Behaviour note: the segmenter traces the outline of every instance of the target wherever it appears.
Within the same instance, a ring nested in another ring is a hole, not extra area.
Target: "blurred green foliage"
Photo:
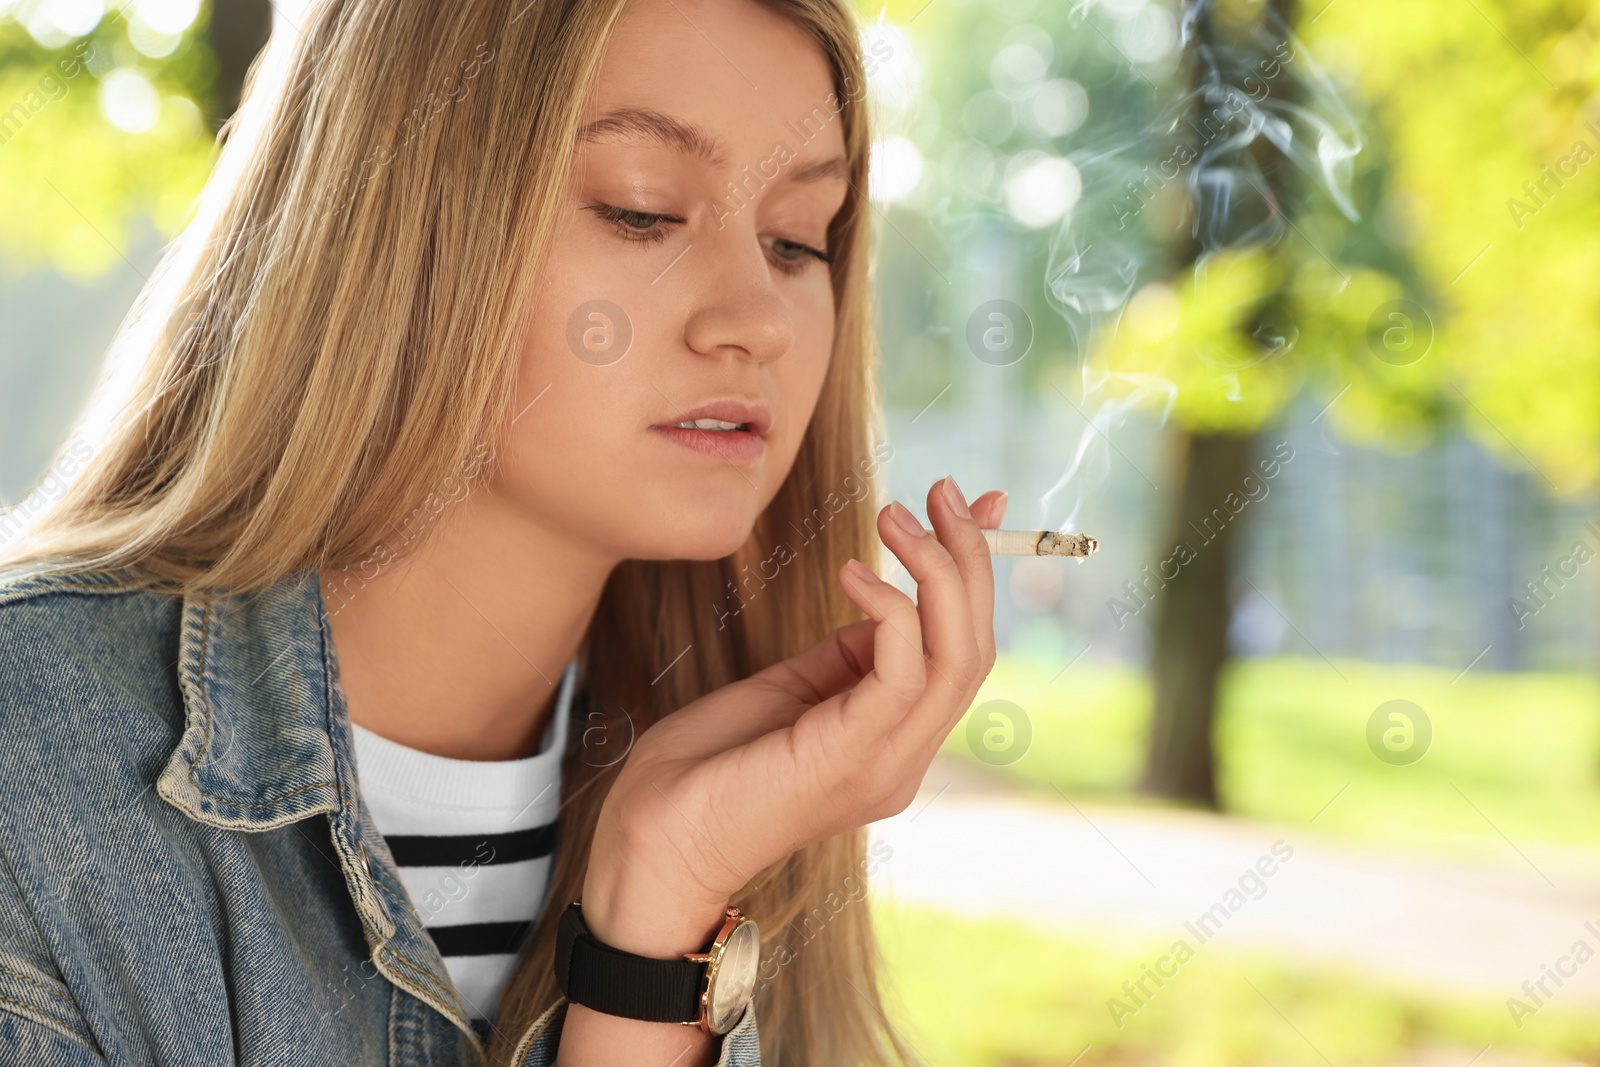
[[[1414,370],[1411,388],[1428,382],[1486,447],[1510,463],[1531,465],[1558,493],[1569,494],[1592,488],[1600,474],[1600,158],[1600,7],[1586,0],[1524,0],[1443,5],[1426,0],[1396,0],[1383,6],[1331,3],[1306,31],[1308,43],[1345,71],[1370,109],[1366,119],[1381,148],[1372,159],[1387,172],[1373,230],[1343,240],[1327,232],[1341,260],[1390,269],[1375,238],[1382,233],[1416,268],[1404,284],[1438,327],[1434,349]],[[1408,424],[1393,402],[1392,368],[1370,362],[1330,416],[1344,433],[1362,439],[1385,439]],[[1530,196],[1524,183],[1539,182],[1581,145],[1588,146],[1590,163],[1569,162],[1541,195]],[[1538,207],[1533,215],[1515,209],[1515,203]]]
[[[1600,7],[1584,0],[1401,1],[1385,5],[1307,0],[1294,13],[1294,30],[1353,112],[1364,141],[1349,184],[1360,217],[1352,222],[1324,195],[1309,192],[1291,212],[1293,233],[1274,246],[1226,265],[1224,278],[1199,278],[1185,266],[1135,296],[1117,334],[1104,333],[1091,351],[1114,372],[1163,375],[1179,386],[1176,418],[1191,429],[1255,428],[1306,387],[1345,437],[1401,450],[1417,448],[1442,426],[1457,422],[1507,464],[1533,469],[1556,496],[1590,491],[1600,475],[1600,43]],[[1143,130],[1186,90],[1176,63],[1134,62],[1116,36],[1119,16],[1141,5],[939,0],[860,4],[864,15],[912,23],[928,106],[904,125],[928,162],[917,195],[888,209],[887,261],[936,293],[917,309],[891,296],[885,300],[890,396],[917,407],[935,393],[928,376],[948,377],[937,347],[959,348],[960,328],[940,333],[940,315],[957,324],[967,310],[943,279],[968,251],[963,232],[1004,232],[1017,278],[1042,278],[1051,230],[1032,230],[1007,215],[1004,178],[1030,152],[1083,161]],[[994,102],[999,52],[1036,31],[1054,42],[1048,78],[1073,78],[1088,89],[1089,111],[1081,126],[1059,137],[1042,137],[1020,122],[974,121],[974,101]],[[1030,383],[1076,390],[1076,351],[1041,285],[1020,295],[1040,338],[1022,372]],[[1251,361],[1240,349],[1249,311],[1276,293],[1298,339],[1286,357]],[[1409,333],[1426,355],[1407,366],[1374,355],[1376,341],[1390,329]],[[1261,2],[1221,2],[1224,20],[1260,18]],[[1167,229],[1182,213],[1159,203],[1144,213],[1151,229]],[[975,183],[962,165],[973,157],[991,177]],[[1402,319],[1384,312],[1391,301],[1410,302]]]
[[[1219,253],[1202,272],[1184,270],[1177,290],[1163,283],[1151,283],[1134,296],[1118,330],[1105,336],[1099,353],[1113,374],[1155,374],[1176,386],[1173,414],[1187,427],[1204,431],[1255,429],[1274,417],[1292,397],[1298,385],[1296,370],[1286,359],[1265,359],[1250,333],[1252,319],[1262,302],[1280,285],[1281,263],[1258,247]]]
[[[124,264],[130,228],[140,218],[148,218],[164,237],[175,236],[185,224],[215,160],[214,133],[205,126],[200,105],[215,78],[215,62],[202,36],[206,12],[157,59],[135,48],[121,4],[87,34],[46,48],[17,17],[0,19],[0,196],[7,206],[0,214],[0,258],[14,275],[47,264],[69,277],[88,278]],[[150,113],[149,100],[159,101],[153,126],[133,133],[108,119],[109,96],[121,97],[122,114]]]

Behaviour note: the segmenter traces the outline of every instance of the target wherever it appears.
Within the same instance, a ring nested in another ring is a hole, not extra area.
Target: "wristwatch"
[[[734,907],[726,908],[722,927],[705,951],[685,954],[681,959],[660,959],[631,954],[605,944],[593,936],[583,919],[580,902],[574,901],[565,909],[558,924],[554,966],[556,981],[568,1000],[606,1014],[654,1022],[675,1022],[699,1027],[703,1032],[721,1035],[732,1029],[753,996],[759,961],[759,936],[756,923]]]

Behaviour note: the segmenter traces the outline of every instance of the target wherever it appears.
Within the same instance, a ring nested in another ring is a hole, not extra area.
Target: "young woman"
[[[980,527],[999,525],[1003,493],[967,502],[948,478],[926,496],[931,532],[899,503],[873,513],[872,484],[889,450],[878,438],[869,329],[866,74],[843,0],[318,0],[261,58],[192,225],[172,247],[114,343],[107,376],[41,492],[7,518],[29,522],[0,563],[0,1061],[34,1064],[887,1064],[911,1059],[880,1005],[867,907],[853,890],[871,867],[863,825],[902,810],[993,663],[992,573]],[[866,568],[880,538],[918,584],[915,602]]]

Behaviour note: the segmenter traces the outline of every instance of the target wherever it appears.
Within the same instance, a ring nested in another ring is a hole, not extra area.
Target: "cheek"
[[[656,346],[640,334],[636,324],[650,319],[624,257],[601,245],[570,211],[555,232],[546,262],[537,275],[533,306],[520,360],[515,436],[546,441],[567,442],[573,459],[583,455],[585,440],[615,436],[619,421],[633,414],[628,386],[649,378],[649,368],[642,366]]]
[[[786,409],[783,470],[775,472],[781,483],[803,438],[828,374],[833,349],[835,313],[830,289],[824,284],[818,293],[810,292],[794,303],[796,328],[793,348],[774,365],[774,372]]]
[[[522,372],[526,377],[544,382],[585,377],[584,370],[613,370],[624,361],[636,361],[640,348],[634,327],[638,298],[614,254],[599,246],[569,212],[555,232],[547,260],[537,275],[533,313],[522,360]]]
[[[637,390],[652,377],[646,363],[653,345],[635,333],[631,316],[621,308],[630,302],[627,282],[618,278],[613,264],[574,237],[569,228],[558,233],[541,275],[520,357],[514,415],[505,443],[504,478],[514,497],[546,521],[579,532],[616,524],[625,517],[633,465],[627,462],[645,411]]]
[[[533,319],[522,356],[516,421],[509,427],[504,477],[542,514],[553,517],[558,510],[604,510],[606,495],[584,486],[599,471],[615,471],[621,466],[612,452],[622,444],[615,396],[598,387],[602,376],[567,352],[564,340],[565,315],[539,315]]]

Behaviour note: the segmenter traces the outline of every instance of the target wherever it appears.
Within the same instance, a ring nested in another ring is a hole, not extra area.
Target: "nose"
[[[685,325],[685,341],[694,352],[710,356],[728,352],[753,362],[769,362],[781,356],[793,344],[793,323],[789,303],[773,284],[773,270],[767,262],[766,251],[751,227],[731,227],[707,240],[692,309]]]

